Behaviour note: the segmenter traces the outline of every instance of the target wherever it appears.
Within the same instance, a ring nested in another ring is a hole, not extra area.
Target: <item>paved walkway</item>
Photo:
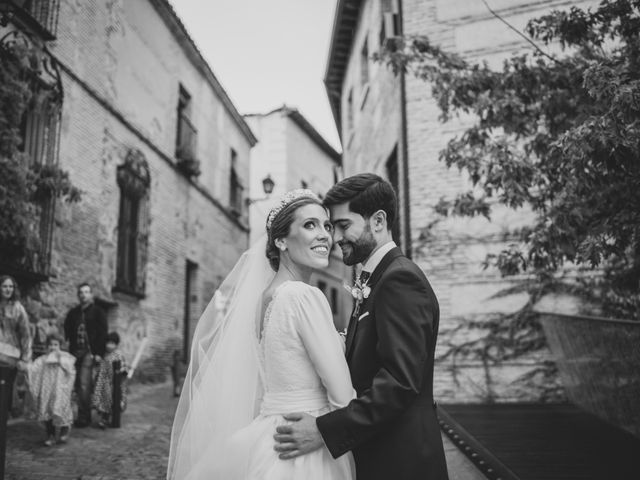
[[[122,428],[102,430],[96,428],[74,429],[68,444],[49,447],[43,446],[44,430],[40,423],[18,419],[9,421],[7,441],[7,459],[5,480],[160,480],[165,478],[171,426],[177,400],[171,396],[171,385],[167,383],[155,385],[132,385],[128,400],[128,410],[122,415]],[[443,436],[451,480],[486,480],[476,468],[447,438]]]
[[[122,416],[122,428],[102,430],[95,428],[73,429],[68,444],[51,447],[43,446],[44,429],[37,421],[11,420],[7,431],[6,480],[157,480],[165,478],[172,417],[178,401],[171,396],[171,386],[167,384],[152,385],[131,385],[128,400],[128,409]]]

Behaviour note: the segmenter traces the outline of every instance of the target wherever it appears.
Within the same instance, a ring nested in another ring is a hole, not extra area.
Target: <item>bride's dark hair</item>
[[[273,270],[277,272],[280,264],[280,250],[275,244],[275,240],[283,238],[289,235],[291,226],[294,219],[294,214],[297,209],[305,205],[312,204],[316,204],[325,208],[320,200],[309,196],[305,196],[297,199],[288,204],[277,213],[273,219],[270,226],[267,226],[267,236],[266,255]]]

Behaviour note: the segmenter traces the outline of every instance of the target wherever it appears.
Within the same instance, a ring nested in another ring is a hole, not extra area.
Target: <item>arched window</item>
[[[146,268],[149,227],[149,211],[150,175],[148,164],[142,152],[132,148],[128,153],[123,164],[117,168],[117,182],[120,188],[120,207],[119,212],[116,281],[115,290],[143,297],[145,292]]]

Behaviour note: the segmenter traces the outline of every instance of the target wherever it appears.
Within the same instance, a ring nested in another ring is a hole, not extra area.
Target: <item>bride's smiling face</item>
[[[294,213],[294,219],[291,225],[289,234],[281,242],[287,248],[285,255],[296,265],[313,269],[326,268],[329,263],[329,256],[332,245],[332,225],[325,209],[317,204],[307,204],[297,209]]]

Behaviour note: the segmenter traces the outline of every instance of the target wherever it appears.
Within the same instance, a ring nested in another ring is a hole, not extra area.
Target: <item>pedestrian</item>
[[[88,283],[83,283],[78,286],[77,292],[80,303],[69,311],[64,322],[65,337],[69,344],[69,352],[76,357],[76,376],[75,387],[78,405],[78,416],[73,425],[78,428],[87,427],[91,422],[91,399],[93,384],[93,374],[94,366],[98,364],[104,355],[107,332],[107,322],[105,312],[94,303],[92,288]]]
[[[97,378],[93,398],[93,406],[97,411],[100,417],[98,425],[103,429],[109,425],[114,408],[113,401],[113,387],[115,376],[127,372],[127,367],[124,355],[117,349],[120,342],[120,335],[116,332],[111,332],[107,335],[106,344],[106,354],[98,369]],[[122,386],[121,394],[122,393],[120,405],[116,407],[123,411],[126,404],[126,394],[124,386]],[[114,373],[113,362],[120,361],[120,369]]]
[[[28,384],[36,419],[44,423],[46,433],[45,446],[51,446],[56,443],[56,433],[61,443],[65,443],[68,439],[73,418],[71,399],[76,373],[75,368],[76,358],[72,355],[61,350],[64,340],[59,333],[51,333],[46,340],[48,353],[39,357],[27,367]]]
[[[24,371],[31,358],[31,339],[28,316],[23,306],[19,300],[19,291],[17,283],[13,277],[6,275],[0,277],[0,366],[9,369],[7,398],[8,411],[11,412],[13,400],[13,386],[18,370]]]

